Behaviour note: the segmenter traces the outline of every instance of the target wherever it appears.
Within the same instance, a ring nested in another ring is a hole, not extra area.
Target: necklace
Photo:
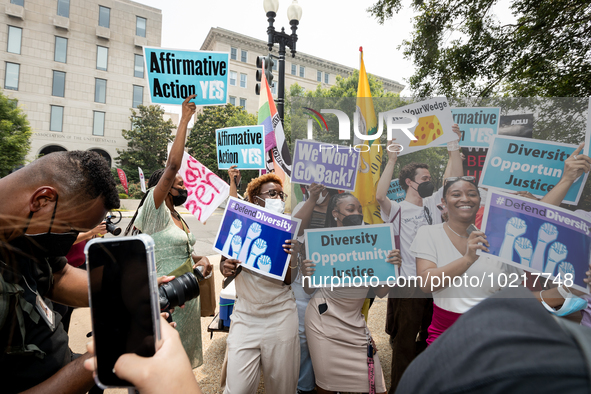
[[[446,224],[448,228],[449,229],[456,235],[461,238],[466,239],[470,238],[467,236],[463,236],[459,234],[452,229],[446,221]]]

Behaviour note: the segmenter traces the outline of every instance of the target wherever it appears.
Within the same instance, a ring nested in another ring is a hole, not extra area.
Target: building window
[[[57,36],[55,38],[55,44],[54,61],[59,62],[66,63],[67,55],[67,48],[68,40],[69,39]]]
[[[136,16],[136,35],[142,37],[146,37],[146,25],[147,21],[146,18]]]
[[[20,6],[23,6],[24,8],[24,0],[11,0],[10,2],[13,4]]]
[[[65,72],[57,71],[53,70],[53,82],[52,95],[55,96],[60,97],[64,97],[65,93],[65,76],[66,76]]]
[[[305,77],[305,68],[304,66],[300,66],[299,69],[299,76],[303,78]]]
[[[133,100],[132,107],[137,109],[138,105],[143,105],[143,86],[139,86],[135,85],[133,87]]]
[[[235,105],[236,105],[236,97],[230,96],[229,98],[230,104]]]
[[[329,82],[329,73],[325,73],[324,77],[324,81],[327,85]]]
[[[231,60],[237,60],[237,48],[231,47]]]
[[[110,8],[102,6],[99,5],[99,26],[107,28],[110,28]]]
[[[70,4],[70,0],[58,0],[58,4],[57,13],[58,16],[62,16],[68,18],[69,18]]]
[[[63,107],[61,106],[53,106],[53,105],[49,107],[51,107],[50,118],[50,131],[54,131],[61,132],[63,131]]]
[[[11,53],[20,54],[21,52],[22,29],[17,27],[12,26],[8,26],[8,40],[7,51]]]
[[[107,80],[103,79],[95,78],[95,97],[94,101],[98,103],[106,103],[106,92]]]
[[[99,70],[107,71],[108,57],[108,48],[106,47],[101,46],[97,46],[97,57],[96,68]]]
[[[246,64],[247,60],[247,54],[248,52],[244,50],[241,50],[241,62],[245,62]]]
[[[240,101],[240,106],[244,108],[246,107],[246,99],[244,98],[240,98],[239,103]]]
[[[6,62],[5,77],[5,84],[3,88],[13,90],[18,90],[20,64]]]
[[[96,111],[92,111],[94,112],[93,129],[93,135],[102,136],[104,136],[105,114],[105,112]]]
[[[240,87],[245,88],[247,87],[247,75],[241,73],[240,76]]]
[[[143,55],[139,55],[135,54],[134,57],[135,55],[134,64],[135,62],[134,69],[134,76],[140,78],[144,78],[144,62]]]
[[[236,86],[237,82],[237,72],[233,71],[230,71],[230,85],[235,86]]]
[[[292,64],[291,67],[291,73],[292,75],[296,75],[297,70],[297,66],[294,64]]]
[[[317,71],[317,81],[320,82],[322,81],[322,73],[321,71]]]

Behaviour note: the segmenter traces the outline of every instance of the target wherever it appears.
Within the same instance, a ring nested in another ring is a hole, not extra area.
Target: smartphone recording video
[[[157,342],[160,338],[160,327],[158,298],[152,238],[143,234],[138,236],[118,238],[96,239],[87,244],[85,251],[87,257],[89,281],[89,293],[97,369],[96,382],[101,388],[114,387],[133,387],[130,383],[117,377],[113,372],[114,366],[119,357],[126,353],[135,353],[144,357],[153,356],[156,350]]]

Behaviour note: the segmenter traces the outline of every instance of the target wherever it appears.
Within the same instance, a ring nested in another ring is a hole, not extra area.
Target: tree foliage
[[[502,21],[508,17],[494,15],[506,5],[499,0],[476,0],[472,1],[452,0],[412,0],[411,6],[418,14],[414,19],[414,29],[411,39],[402,43],[405,57],[413,62],[416,68],[415,74],[410,78],[410,87],[418,97],[441,95],[461,97],[476,96],[483,97],[504,94],[520,97],[542,96],[549,97],[591,97],[591,6],[588,0],[512,0],[509,9],[515,22]],[[402,8],[402,0],[378,0],[368,11],[381,23],[390,18]]]
[[[120,166],[125,172],[129,182],[139,182],[139,176],[137,167],[141,167],[147,179],[155,170],[165,167],[167,156],[167,144],[172,141],[172,129],[176,128],[171,120],[164,121],[163,117],[164,109],[157,105],[153,105],[147,106],[139,105],[137,111],[132,108],[130,117],[131,123],[131,130],[122,130],[122,135],[128,142],[128,150],[117,150],[119,156],[115,159],[120,162]]]
[[[226,127],[257,125],[258,123],[257,117],[247,112],[241,107],[228,104],[224,106],[209,106],[203,107],[203,111],[199,114],[188,138],[187,143],[188,152],[200,162],[223,179],[228,182],[229,178],[226,170],[218,170],[216,144],[215,130]],[[244,189],[249,181],[254,177],[258,176],[258,171],[254,170],[246,170],[241,172],[242,182],[242,189]]]
[[[0,92],[0,177],[6,176],[16,167],[25,164],[25,157],[30,148],[30,144],[31,130],[26,115],[18,106],[17,100],[11,99]]]

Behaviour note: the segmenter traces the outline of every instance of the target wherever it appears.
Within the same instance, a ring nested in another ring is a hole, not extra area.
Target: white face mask
[[[285,209],[285,202],[279,199],[265,199],[265,208],[266,208],[274,212],[281,214],[283,214]]]
[[[321,192],[316,202],[316,204],[320,205],[321,204],[325,201],[328,195],[328,191],[325,196]]]

